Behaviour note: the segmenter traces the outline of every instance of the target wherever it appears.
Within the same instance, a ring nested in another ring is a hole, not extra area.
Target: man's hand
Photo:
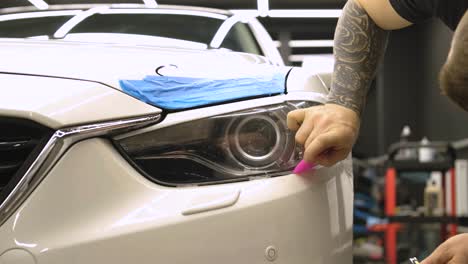
[[[317,106],[293,111],[288,114],[287,122],[289,129],[296,131],[296,142],[305,146],[304,158],[305,161],[329,167],[346,158],[350,152],[357,138],[359,132],[360,120],[356,112],[345,107],[334,104],[328,104],[321,106]]]
[[[452,237],[443,243],[427,258],[420,264],[463,264],[468,263],[468,234],[463,234]]]

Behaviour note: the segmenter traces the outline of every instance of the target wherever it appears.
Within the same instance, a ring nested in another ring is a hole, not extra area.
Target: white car
[[[215,48],[203,42],[164,36],[132,36],[122,36],[108,40],[112,32],[81,32],[73,38],[73,28],[106,12],[132,14],[157,16],[168,13],[174,16],[217,16],[224,25],[232,16],[221,11],[178,7],[143,8],[125,6],[125,12],[114,6],[102,6],[92,11],[75,6],[77,13],[72,15],[61,37],[45,34],[19,36],[19,29],[9,35],[6,24],[20,26],[35,17],[38,26],[44,12],[66,12],[62,10],[8,14],[0,15],[0,121],[0,264],[53,264],[76,263],[102,264],[205,263],[295,263],[340,264],[352,262],[352,220],[353,190],[350,158],[330,168],[319,167],[300,176],[290,172],[301,159],[301,146],[296,145],[293,133],[286,128],[286,115],[291,110],[323,103],[328,82],[320,76],[311,76],[299,68],[287,68],[261,48],[263,56],[245,52],[234,52],[232,46]],[[175,96],[165,96],[164,92],[176,91],[181,80],[187,89]],[[198,98],[204,87],[197,86],[200,82],[214,89]],[[139,43],[143,39],[152,39],[151,45]],[[35,31],[24,26],[24,32]],[[249,88],[239,93],[239,87]],[[199,30],[189,23],[191,30]],[[135,84],[132,91],[127,84]],[[164,90],[167,85],[176,88]]]

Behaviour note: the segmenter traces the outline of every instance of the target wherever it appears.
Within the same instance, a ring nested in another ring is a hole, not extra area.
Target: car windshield
[[[72,10],[35,12],[0,15],[0,38],[33,38],[72,41],[114,43],[121,43],[143,45],[168,46],[199,48],[223,48],[241,52],[261,54],[259,46],[248,24],[236,20],[231,24],[232,17],[221,14],[207,12],[166,9],[112,9],[108,8],[103,10]]]

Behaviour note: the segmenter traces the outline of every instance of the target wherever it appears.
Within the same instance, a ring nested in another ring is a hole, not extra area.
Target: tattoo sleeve
[[[328,103],[338,104],[351,109],[361,114],[365,103],[368,90],[375,76],[378,65],[385,52],[388,34],[388,32],[378,27],[361,6],[354,0],[349,0],[343,9],[343,13],[338,22],[334,39],[334,51],[335,63],[332,81],[331,90],[328,96]]]

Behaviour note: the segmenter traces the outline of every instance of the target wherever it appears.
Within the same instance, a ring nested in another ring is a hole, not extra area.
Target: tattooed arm
[[[344,8],[336,29],[334,44],[335,64],[332,81],[332,87],[325,105],[290,112],[288,116],[288,127],[292,130],[296,130],[296,141],[305,146],[304,160],[326,166],[330,166],[347,157],[353,146],[358,135],[360,124],[359,116],[365,104],[367,93],[379,63],[384,54],[388,32],[383,29],[397,29],[411,24],[399,16],[391,6],[389,0],[353,0],[349,0]]]
[[[328,103],[338,104],[353,110],[358,113],[362,111],[370,84],[374,78],[378,64],[385,51],[388,32],[377,26],[364,9],[355,1],[349,1],[343,10],[344,14],[339,20],[337,26],[334,40],[335,44],[334,46],[335,62],[331,90],[328,96]]]

